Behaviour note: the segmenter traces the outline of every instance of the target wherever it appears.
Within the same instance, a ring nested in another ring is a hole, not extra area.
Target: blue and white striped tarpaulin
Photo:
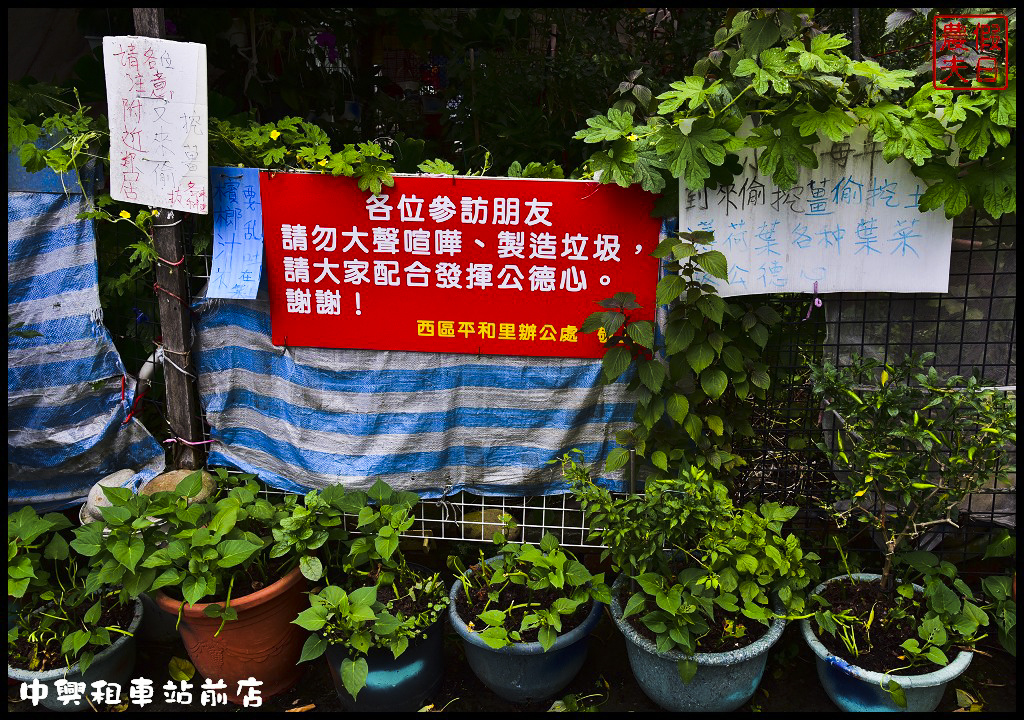
[[[153,477],[164,469],[164,451],[138,420],[124,422],[134,397],[134,381],[129,377],[104,325],[99,301],[96,247],[91,221],[75,220],[86,205],[73,176],[65,176],[66,193],[58,177],[48,169],[32,174],[24,172],[15,156],[9,155],[8,230],[9,289],[8,398],[8,505],[32,504],[40,509],[66,508],[83,499],[93,484],[106,475],[122,469],[136,470],[133,484]],[[17,333],[40,335],[27,338]]]
[[[196,305],[203,312],[196,329],[200,394],[213,440],[209,462],[256,473],[272,486],[296,492],[338,484],[364,490],[380,477],[396,488],[418,492],[424,497],[436,497],[464,490],[489,495],[527,495],[565,492],[560,466],[548,462],[574,448],[582,450],[588,463],[603,460],[615,445],[614,433],[631,427],[634,404],[627,396],[624,382],[603,385],[600,360],[488,356],[339,349],[276,347],[271,344],[269,308],[265,301],[204,300]],[[622,488],[622,478],[612,478],[609,484]]]

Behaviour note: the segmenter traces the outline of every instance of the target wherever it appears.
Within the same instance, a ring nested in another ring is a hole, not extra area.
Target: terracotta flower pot
[[[238,619],[225,622],[220,634],[214,638],[222,619],[205,616],[204,611],[211,603],[184,606],[180,627],[181,637],[192,662],[203,677],[215,681],[224,680],[228,701],[242,705],[246,689],[239,694],[238,682],[251,677],[264,683],[258,689],[263,699],[285,692],[297,683],[306,667],[297,665],[308,632],[290,622],[309,605],[305,593],[307,585],[305,578],[297,567],[278,581],[259,591],[232,600],[231,605],[238,613]],[[154,597],[162,610],[177,615],[181,603],[158,590]]]

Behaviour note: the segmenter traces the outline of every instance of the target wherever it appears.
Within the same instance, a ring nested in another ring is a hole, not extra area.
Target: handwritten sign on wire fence
[[[731,185],[696,192],[680,187],[680,228],[714,232],[714,247],[728,258],[728,283],[708,277],[723,296],[791,292],[947,292],[953,223],[941,211],[919,212],[917,202],[927,187],[900,158],[890,164],[882,160],[881,145],[868,140],[866,128],[858,128],[845,143],[822,142],[812,146],[820,164],[816,170],[802,168],[796,186],[784,192],[757,171],[757,151],[748,148],[739,152],[743,170]]]
[[[278,345],[561,357],[598,358],[605,352],[597,333],[579,334],[583,321],[599,308],[598,302],[619,292],[634,292],[641,307],[630,320],[654,320],[658,261],[650,255],[659,242],[660,220],[650,216],[655,197],[638,189],[583,181],[453,177],[395,176],[395,184],[378,195],[360,191],[353,179],[320,175],[264,172],[260,173],[273,344]]]
[[[263,231],[259,177],[259,171],[253,168],[213,167],[210,171],[212,192],[213,236],[212,262],[207,297],[242,299],[255,299],[260,285],[263,254]]]
[[[209,205],[206,45],[132,36],[103,37],[103,49],[110,130],[111,195],[113,199],[206,215]]]

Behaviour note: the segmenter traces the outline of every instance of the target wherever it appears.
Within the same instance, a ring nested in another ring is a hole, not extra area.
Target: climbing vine
[[[758,169],[784,191],[795,185],[801,168],[817,168],[818,160],[810,146],[826,138],[836,143],[846,140],[857,126],[866,126],[872,140],[880,144],[885,162],[904,161],[929,187],[919,199],[920,211],[942,209],[951,218],[971,205],[983,208],[995,218],[1015,211],[1015,65],[1011,62],[1007,89],[958,92],[934,89],[930,75],[925,82],[915,82],[914,70],[887,69],[873,59],[853,59],[844,52],[851,42],[845,37],[818,30],[809,15],[778,9],[737,11],[715,35],[713,50],[694,65],[693,74],[671,83],[669,89],[643,103],[639,93],[626,109],[619,103],[586,121],[588,127],[576,133],[576,138],[602,147],[587,160],[587,175],[624,186],[639,184],[651,193],[670,189],[677,177],[692,191],[727,183],[741,171],[736,152],[742,148],[758,148]]]

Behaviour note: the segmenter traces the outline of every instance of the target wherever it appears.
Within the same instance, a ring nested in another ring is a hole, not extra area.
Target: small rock
[[[163,491],[173,491],[178,484],[186,477],[196,471],[185,469],[180,469],[163,473],[155,477],[138,490],[140,495],[148,495]],[[216,480],[214,476],[203,469],[202,474],[202,488],[197,496],[189,500],[190,504],[196,501],[202,501],[209,497],[216,487]]]
[[[125,487],[137,473],[130,469],[122,469],[106,476],[93,485],[88,494],[86,502],[80,514],[80,518],[83,523],[103,520],[99,508],[112,505],[103,492],[102,487]]]
[[[464,536],[468,539],[483,539],[490,540],[496,532],[506,532],[502,520],[502,516],[506,515],[506,511],[496,508],[489,508],[484,510],[464,514],[462,525]],[[516,525],[505,536],[510,541],[517,541],[520,535],[520,529]]]

